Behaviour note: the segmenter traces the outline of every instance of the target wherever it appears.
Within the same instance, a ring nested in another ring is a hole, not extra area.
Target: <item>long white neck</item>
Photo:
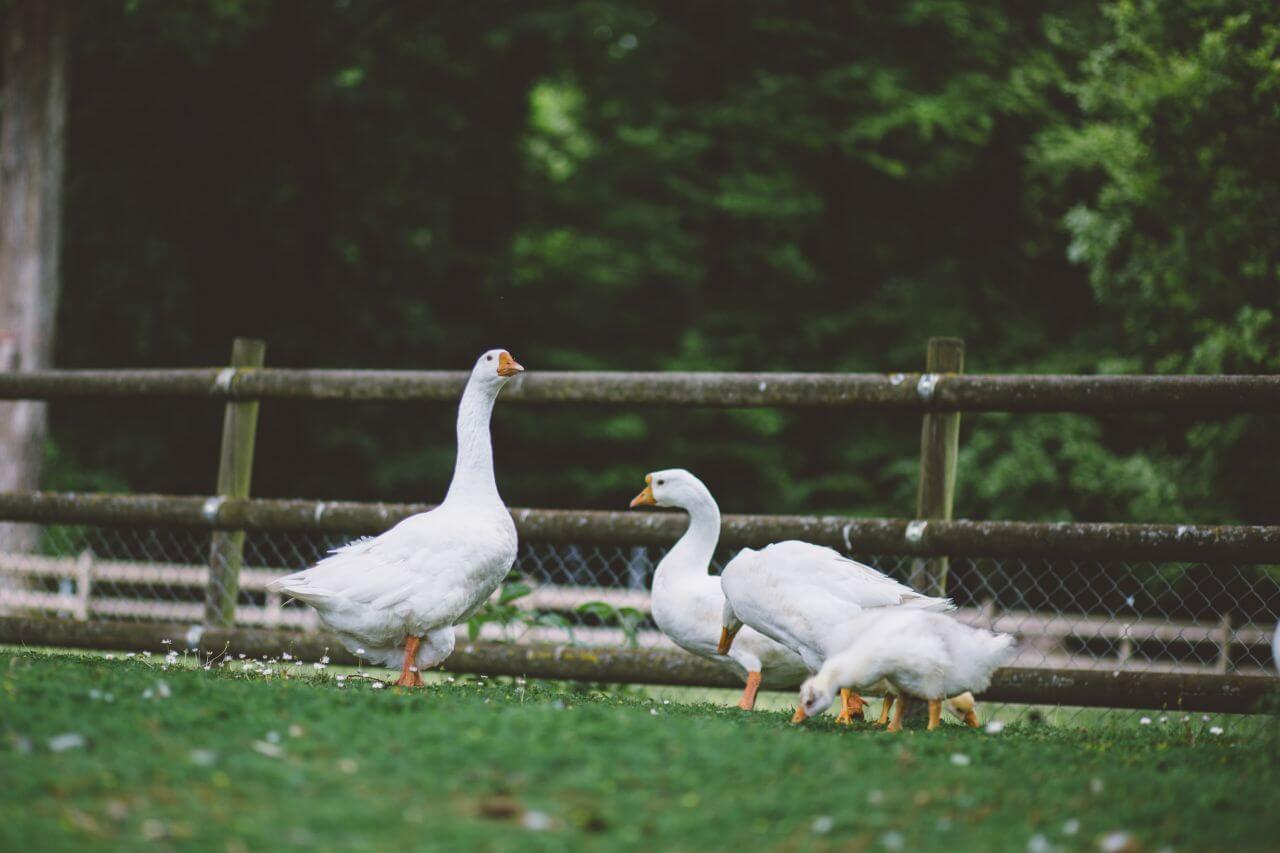
[[[660,563],[655,571],[655,583],[662,574],[674,579],[698,576],[706,577],[720,534],[721,518],[718,506],[708,490],[699,484],[695,493],[679,505],[686,510],[690,520],[689,527]]]
[[[454,474],[444,501],[483,499],[500,500],[495,482],[490,426],[490,420],[498,389],[481,388],[474,382],[468,382],[459,406],[457,422],[457,453]]]

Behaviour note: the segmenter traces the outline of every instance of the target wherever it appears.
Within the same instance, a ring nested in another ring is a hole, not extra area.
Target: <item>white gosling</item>
[[[454,651],[455,628],[477,611],[509,572],[518,550],[514,523],[496,488],[489,422],[497,396],[511,378],[524,370],[506,350],[496,349],[482,354],[475,364],[460,401],[457,422],[457,457],[453,476],[443,502],[431,511],[411,516],[377,537],[361,539],[339,548],[312,568],[274,580],[267,589],[285,593],[314,607],[325,625],[334,631],[347,649],[370,661],[402,670],[397,686],[422,687],[421,671],[444,661]]]
[[[750,629],[744,631],[727,656],[717,652],[718,620],[725,604],[720,578],[707,573],[720,535],[720,511],[710,492],[698,478],[682,468],[648,473],[644,490],[632,500],[630,506],[654,505],[684,509],[689,515],[689,527],[656,568],[652,586],[652,615],[659,629],[681,648],[701,657],[732,666],[747,683],[738,706],[746,710],[753,709],[758,689],[764,681],[779,688],[799,684],[809,672],[800,657],[786,647]]]
[[[918,609],[887,608],[863,612],[849,621],[851,645],[828,658],[819,671],[802,686],[794,723],[821,712],[831,704],[838,688],[861,689],[886,681],[900,697],[889,731],[901,731],[903,714],[910,697],[928,701],[930,731],[938,727],[942,702],[948,696],[985,690],[993,674],[1013,653],[1013,636],[969,627],[948,616]]]
[[[722,615],[721,651],[733,648],[737,631],[744,624],[800,654],[811,674],[818,672],[828,657],[848,645],[846,623],[851,617],[870,609],[897,608],[943,612],[955,609],[949,599],[926,596],[868,566],[842,556],[833,549],[799,541],[783,541],[758,550],[743,549],[723,570],[721,581],[727,604]],[[838,722],[849,724],[863,717],[863,701],[855,691],[845,690]],[[947,706],[957,717],[976,726],[972,697],[958,697]],[[891,687],[876,685],[877,692],[893,694]],[[882,723],[893,698],[886,696]]]

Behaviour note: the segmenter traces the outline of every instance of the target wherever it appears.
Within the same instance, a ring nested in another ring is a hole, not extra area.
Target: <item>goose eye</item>
[[[486,356],[486,361],[490,361],[490,363],[493,359],[493,357],[491,356]]]
[[[657,482],[657,485],[664,485],[665,481],[661,479],[660,478]]]

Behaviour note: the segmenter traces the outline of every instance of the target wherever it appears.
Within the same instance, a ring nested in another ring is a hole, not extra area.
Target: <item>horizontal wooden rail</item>
[[[504,392],[504,401],[515,403],[631,404],[721,407],[841,407],[866,411],[1068,412],[1259,413],[1280,413],[1280,376],[1256,375],[1192,376],[1107,375],[1102,376],[801,373],[582,372],[541,371],[517,377]],[[376,400],[385,401],[457,401],[468,374],[458,371],[307,370],[272,368],[198,368],[127,370],[54,370],[0,373],[0,399],[64,399],[90,397],[188,397],[218,399]]]
[[[799,539],[859,553],[940,556],[1208,561],[1280,564],[1280,526],[1208,526],[1196,525],[974,521],[917,521],[809,515],[725,515],[721,543],[730,547],[758,546],[786,539]],[[406,516],[432,508],[429,504],[377,504],[330,501],[253,499],[143,494],[133,495],[37,492],[0,494],[0,521],[201,527],[213,529],[290,530],[364,534],[379,533]],[[688,521],[683,513],[667,512],[512,509],[519,535],[526,541],[579,544],[670,545],[681,535]]]
[[[1248,713],[1280,694],[1280,681],[1274,678],[1170,673],[1012,668],[999,670],[982,700],[1021,703],[1233,713]],[[595,682],[632,683],[741,688],[741,681],[727,669],[680,651],[587,647],[551,644],[508,644],[479,642],[461,644],[444,666],[448,671]],[[206,653],[274,657],[288,650],[295,659],[312,662],[327,654],[334,664],[358,663],[332,636],[267,629],[202,629],[176,623],[85,622],[0,617],[0,643],[98,649],[164,652],[171,648],[162,641],[171,640],[174,648],[191,647]]]

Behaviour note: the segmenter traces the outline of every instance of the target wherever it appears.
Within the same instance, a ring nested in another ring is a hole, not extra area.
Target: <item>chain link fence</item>
[[[1018,636],[1018,653],[1013,666],[1257,675],[1274,673],[1270,640],[1280,606],[1280,566],[1191,563],[1109,562],[1071,560],[952,558],[947,592],[958,605],[958,619]],[[212,536],[207,530],[173,528],[0,525],[0,615],[42,616],[53,619],[154,621],[198,624],[204,620]],[[469,625],[458,629],[469,637],[516,642],[544,641],[592,646],[671,647],[651,620],[648,589],[665,548],[561,545],[522,543],[513,575]],[[308,630],[321,627],[312,609],[265,590],[268,582],[281,574],[306,568],[351,536],[261,531],[247,535],[236,610],[237,625]],[[858,554],[850,555],[904,581],[911,575],[912,557]],[[713,570],[718,571],[733,552],[718,552]]]

